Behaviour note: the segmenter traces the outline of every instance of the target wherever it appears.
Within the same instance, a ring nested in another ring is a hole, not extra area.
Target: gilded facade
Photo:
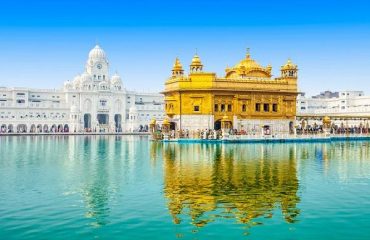
[[[176,59],[172,71],[172,76],[166,80],[164,89],[166,114],[171,121],[173,129],[187,129],[191,130],[202,129],[219,129],[221,121],[226,116],[230,121],[233,129],[244,130],[248,132],[258,132],[263,128],[278,132],[288,132],[293,129],[296,112],[297,82],[298,67],[289,60],[281,68],[281,76],[277,78],[272,78],[272,69],[271,65],[264,67],[252,59],[248,50],[245,58],[234,66],[226,68],[224,77],[218,77],[215,73],[203,71],[203,65],[198,54],[194,56],[190,65],[189,74],[185,74],[180,59]]]

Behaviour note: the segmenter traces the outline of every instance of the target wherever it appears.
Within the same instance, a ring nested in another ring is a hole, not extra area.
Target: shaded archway
[[[30,128],[30,133],[35,133],[36,131],[36,125],[34,124],[32,124]]]
[[[263,134],[266,135],[271,135],[272,134],[272,130],[270,125],[263,125],[262,129],[263,127]]]
[[[59,124],[57,128],[57,132],[63,132],[63,125],[61,124]]]
[[[221,120],[217,120],[216,122],[215,120],[214,126],[215,131],[216,130],[220,130],[221,128]]]
[[[65,124],[64,126],[64,130],[62,131],[66,132],[69,132],[69,128],[68,124]]]
[[[50,132],[56,132],[57,131],[57,127],[54,123],[51,127]]]
[[[9,124],[8,127],[8,133],[13,133],[14,132],[14,128],[12,124]]]
[[[42,133],[42,126],[43,125],[39,124],[37,126],[37,131],[38,133]]]
[[[3,133],[7,132],[7,126],[4,124],[2,124],[0,128],[0,132]]]
[[[176,130],[176,123],[174,122],[170,122],[170,130]]]
[[[115,114],[114,118],[115,124],[116,132],[122,132],[121,121],[122,119],[121,114]]]
[[[20,124],[18,125],[17,126],[17,133],[26,133],[27,131],[27,126],[24,124]]]
[[[290,121],[289,124],[289,132],[290,134],[294,134],[294,125],[293,121]]]
[[[107,114],[97,114],[97,119],[99,124],[105,125],[109,123],[109,115]]]
[[[91,114],[84,114],[84,127],[85,131],[91,131]]]
[[[43,127],[43,131],[44,133],[48,133],[49,131],[48,125],[46,123]]]

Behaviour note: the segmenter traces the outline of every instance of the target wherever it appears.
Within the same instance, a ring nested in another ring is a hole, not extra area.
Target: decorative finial
[[[195,48],[195,54],[198,55],[197,52],[197,48]]]
[[[250,48],[247,48],[246,58],[249,59],[250,57]]]

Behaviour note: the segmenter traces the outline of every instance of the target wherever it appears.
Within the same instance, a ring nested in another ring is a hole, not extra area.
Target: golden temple
[[[252,59],[248,49],[246,57],[234,66],[225,69],[225,76],[219,77],[213,72],[205,72],[199,56],[195,54],[190,65],[189,74],[185,74],[180,60],[176,58],[172,71],[172,76],[166,80],[164,89],[166,114],[170,121],[172,130],[187,129],[191,130],[202,129],[220,129],[222,119],[229,119],[231,128],[251,132],[258,132],[262,129],[268,129],[274,132],[288,132],[293,130],[296,113],[297,81],[298,67],[289,60],[281,68],[281,76],[277,78],[272,78],[272,65],[264,67]]]

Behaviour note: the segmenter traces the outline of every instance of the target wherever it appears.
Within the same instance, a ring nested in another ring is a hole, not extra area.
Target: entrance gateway
[[[216,130],[220,130],[221,128],[221,120],[217,120],[216,122],[215,120],[214,126],[215,131]]]
[[[97,114],[97,118],[99,125],[107,125],[109,122],[109,115],[107,114]]]

